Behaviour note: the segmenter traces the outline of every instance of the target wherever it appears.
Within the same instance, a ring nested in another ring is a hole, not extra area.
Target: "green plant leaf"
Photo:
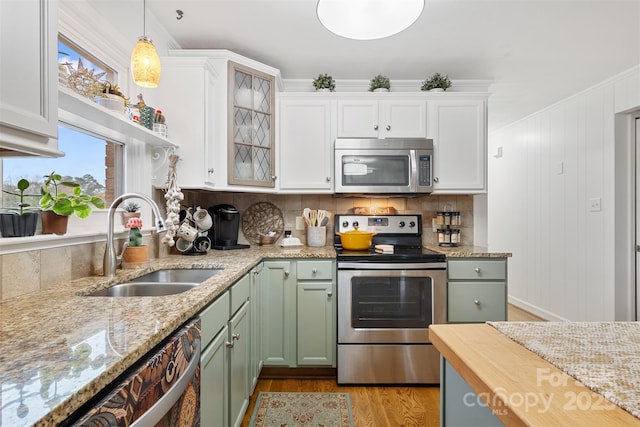
[[[21,191],[19,192],[24,192],[29,186],[30,184],[28,180],[24,179],[20,179],[17,184],[17,188]]]

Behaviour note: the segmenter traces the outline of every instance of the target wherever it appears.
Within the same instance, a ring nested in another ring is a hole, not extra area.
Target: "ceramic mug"
[[[193,220],[196,226],[200,230],[209,230],[212,225],[212,219],[207,210],[202,208],[198,207],[193,215]]]
[[[186,240],[183,238],[178,238],[175,243],[175,245],[176,249],[180,252],[186,252],[192,249],[193,247],[193,242],[191,241]]]
[[[196,228],[192,226],[185,220],[180,226],[176,234],[178,237],[183,239],[189,242],[193,242],[198,235],[198,232]]]
[[[204,236],[200,236],[194,240],[193,245],[195,249],[196,252],[206,252],[210,249],[211,245],[211,241],[208,237]]]

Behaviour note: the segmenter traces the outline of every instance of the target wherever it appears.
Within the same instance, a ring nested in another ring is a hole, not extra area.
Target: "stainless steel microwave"
[[[433,140],[422,138],[398,138],[376,139],[350,138],[337,138],[335,142],[335,173],[334,190],[336,194],[424,194],[433,192]]]

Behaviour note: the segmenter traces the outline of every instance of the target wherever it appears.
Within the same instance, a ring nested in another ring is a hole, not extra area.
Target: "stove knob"
[[[346,228],[350,225],[349,224],[348,221],[343,221],[342,224],[343,227]]]
[[[405,222],[404,221],[400,221],[398,225],[399,225],[400,228],[403,228],[405,226]]]
[[[412,228],[416,226],[416,225],[415,221],[410,221],[409,223],[409,227]]]
[[[353,224],[352,224],[354,228],[355,228],[359,227],[359,223],[358,221],[354,221]]]

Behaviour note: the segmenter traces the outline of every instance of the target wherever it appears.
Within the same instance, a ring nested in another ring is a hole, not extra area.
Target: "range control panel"
[[[370,232],[375,232],[379,234],[410,234],[412,235],[421,234],[422,229],[421,225],[421,215],[336,215],[335,220],[335,226],[336,232],[344,232],[351,231],[357,228],[358,230]]]

